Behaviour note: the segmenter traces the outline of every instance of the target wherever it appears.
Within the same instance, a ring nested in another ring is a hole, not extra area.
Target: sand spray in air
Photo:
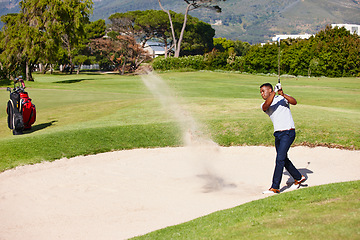
[[[152,72],[148,72],[148,75],[142,75],[142,80],[145,85],[150,91],[160,102],[165,111],[170,114],[178,122],[183,134],[183,141],[187,149],[189,149],[190,157],[197,161],[200,161],[203,165],[205,173],[197,176],[207,181],[204,187],[204,192],[209,192],[218,191],[226,187],[234,187],[234,184],[227,184],[224,179],[218,176],[212,166],[212,161],[220,161],[220,146],[214,142],[201,131],[201,127],[197,121],[192,117],[191,113],[182,107],[177,100],[175,93],[161,77]]]

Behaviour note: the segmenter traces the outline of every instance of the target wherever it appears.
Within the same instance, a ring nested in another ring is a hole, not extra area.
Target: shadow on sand
[[[231,183],[227,183],[223,178],[216,176],[213,174],[202,174],[196,176],[203,179],[207,182],[206,183],[203,187],[204,192],[206,193],[219,191],[225,188],[235,188],[237,187],[236,184]]]
[[[286,183],[286,184],[287,185],[280,189],[280,192],[286,191],[288,189],[292,186],[295,180],[294,179],[287,170],[282,174],[289,176],[289,177]],[[308,166],[306,168],[302,168],[298,169],[301,174],[307,179],[308,179],[308,174],[312,174],[313,172],[312,170],[308,169],[308,167],[310,164],[310,162],[308,162]],[[301,182],[300,187],[306,187],[309,185],[302,183]]]

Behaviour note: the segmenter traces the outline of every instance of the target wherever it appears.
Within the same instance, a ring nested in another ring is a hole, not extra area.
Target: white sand
[[[220,210],[233,207],[250,201],[266,197],[262,192],[270,187],[276,153],[273,147],[241,147],[219,148],[198,146],[192,147],[128,150],[68,159],[62,159],[51,163],[47,162],[6,171],[0,174],[0,240],[80,239],[108,239],[124,239],[183,222]],[[307,185],[311,186],[329,183],[360,179],[358,172],[360,168],[360,151],[351,151],[323,148],[294,147],[289,152],[290,158],[298,169],[308,177]],[[289,176],[285,171],[281,186],[286,186]]]

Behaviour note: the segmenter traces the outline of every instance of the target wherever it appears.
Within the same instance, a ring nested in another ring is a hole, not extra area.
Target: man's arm
[[[297,103],[296,99],[286,94],[285,95],[282,89],[280,89],[279,91],[278,89],[278,94],[284,97],[290,104],[294,105],[298,104]]]
[[[265,101],[263,105],[262,106],[263,111],[265,112],[270,106],[276,94],[274,91],[272,91],[269,96]]]

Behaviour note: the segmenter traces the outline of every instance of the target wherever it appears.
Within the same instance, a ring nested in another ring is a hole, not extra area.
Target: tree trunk
[[[160,0],[158,0],[160,8],[166,13],[167,13],[169,18],[171,31],[172,33],[173,42],[175,50],[175,54],[177,51],[177,42],[174,29],[172,20],[171,16],[170,11],[165,10],[162,5]]]
[[[124,75],[125,73],[126,59],[124,56],[124,60],[120,71],[120,75]]]
[[[71,75],[74,71],[74,66],[71,62],[70,64],[70,73]]]
[[[168,43],[165,43],[164,48],[165,60],[167,57],[168,51],[167,44]]]
[[[28,60],[26,60],[25,73],[25,77],[27,81],[31,78],[29,78],[30,76],[29,72],[30,72]]]
[[[34,81],[32,77],[32,72],[30,66],[30,64],[28,60],[26,60],[25,72],[26,76],[26,80],[29,81]]]
[[[192,5],[193,4],[188,4],[184,17],[183,27],[182,28],[179,39],[177,44],[178,44],[175,50],[175,57],[179,57],[180,54],[181,44],[183,37],[187,22],[187,18],[189,10]]]
[[[82,66],[82,65],[81,63],[78,67],[77,72],[77,76],[80,72],[80,70]]]
[[[43,74],[46,74],[48,66],[49,66],[48,62],[47,65],[46,63],[44,67],[41,63],[42,69]],[[41,71],[41,70],[40,69],[40,71]]]

